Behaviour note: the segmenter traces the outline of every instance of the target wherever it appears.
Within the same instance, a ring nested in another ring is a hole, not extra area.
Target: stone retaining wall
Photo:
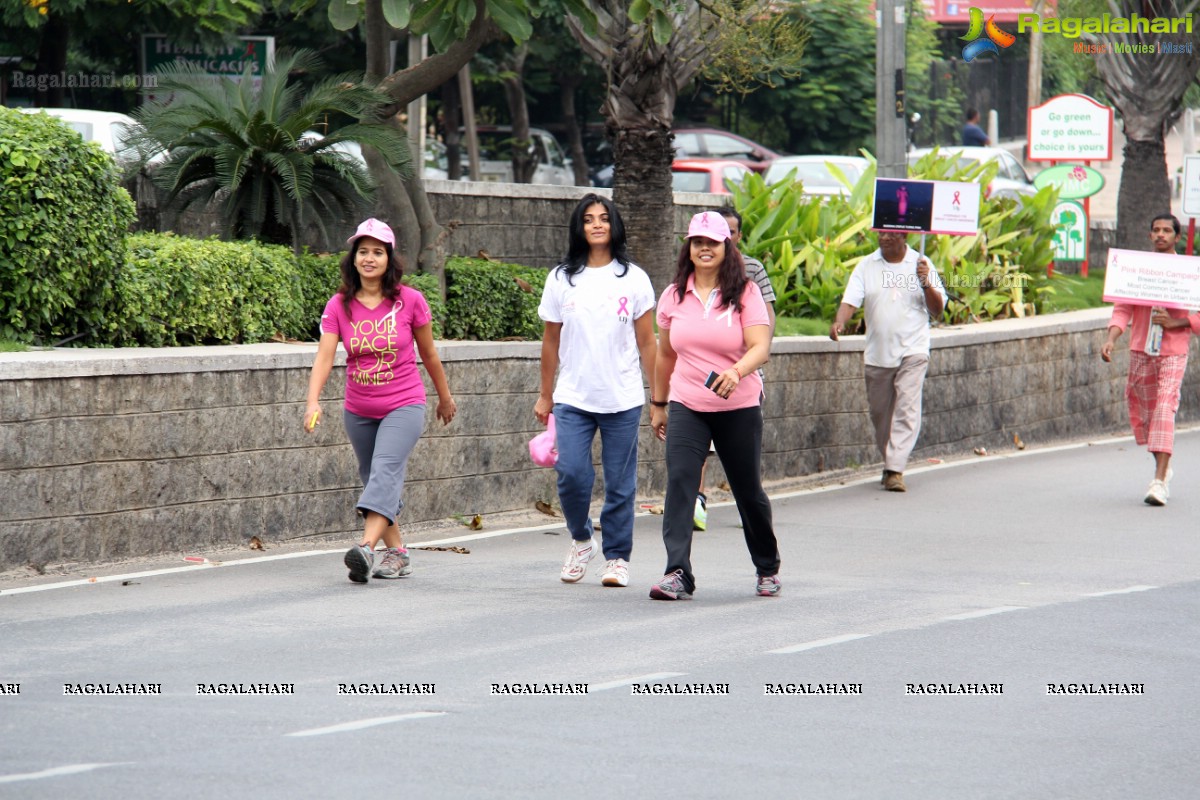
[[[325,422],[312,437],[301,432],[303,401],[315,345],[268,344],[209,348],[78,350],[0,354],[0,570],[21,565],[102,560],[241,543],[256,535],[273,542],[300,537],[355,534],[356,467],[338,413],[344,371],[337,368],[324,396]],[[1029,444],[1125,429],[1125,352],[1110,366],[1098,358],[1109,312],[1103,309],[935,331],[922,435],[914,458],[967,453],[973,446],[1006,447],[1016,432]],[[460,408],[458,418],[446,429],[435,422],[430,405],[427,430],[412,458],[402,523],[530,508],[538,500],[554,500],[553,471],[536,468],[528,459],[526,442],[538,429],[531,412],[537,388],[539,344],[446,342],[438,345]],[[776,339],[767,369],[763,471],[767,479],[793,478],[822,470],[877,463],[862,384],[861,337]],[[638,494],[661,497],[665,469],[661,445],[643,428]],[[1200,383],[1191,371],[1186,382],[1180,419],[1200,419]],[[718,468],[709,471],[713,486],[722,479]]]

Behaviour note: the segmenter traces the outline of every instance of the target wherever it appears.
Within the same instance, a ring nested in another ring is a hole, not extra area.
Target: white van
[[[479,143],[480,179],[484,181],[512,182],[512,148],[513,136],[511,126],[478,126],[477,131]],[[572,186],[575,182],[571,159],[566,157],[561,147],[553,135],[544,129],[530,128],[531,147],[537,165],[531,183]],[[467,154],[465,142],[460,139],[460,151],[464,175],[467,170]]]
[[[127,115],[117,112],[69,108],[19,108],[23,113],[44,113],[57,118],[76,131],[87,141],[95,142],[106,152],[122,163],[131,163],[138,161],[138,153],[128,142],[130,134],[137,125],[136,121]],[[165,154],[161,153],[154,156],[149,162],[154,163],[165,159]]]

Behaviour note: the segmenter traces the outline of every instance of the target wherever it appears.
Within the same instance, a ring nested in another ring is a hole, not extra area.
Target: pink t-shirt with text
[[[738,312],[732,304],[722,308],[719,289],[714,291],[715,297],[710,303],[700,298],[695,291],[693,277],[689,277],[684,298],[680,301],[673,283],[660,296],[657,318],[659,328],[670,330],[670,344],[678,357],[670,383],[669,400],[679,402],[697,412],[727,411],[759,405],[763,384],[757,372],[745,374],[730,398],[722,398],[704,385],[710,371],[720,373],[728,369],[747,352],[743,328],[769,324],[767,309],[759,287],[752,281],[747,281],[741,297],[742,311]]]
[[[414,329],[431,323],[432,317],[428,303],[420,292],[403,285],[396,300],[385,300],[371,310],[355,299],[351,299],[349,317],[340,294],[330,298],[321,319],[321,332],[337,334],[347,354],[347,378],[345,394],[345,408],[352,413],[367,418],[380,419],[401,406],[426,404],[426,391],[416,363]]]

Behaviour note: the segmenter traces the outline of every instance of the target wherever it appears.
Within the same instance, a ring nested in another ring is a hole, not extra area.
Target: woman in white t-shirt
[[[637,445],[644,395],[643,373],[652,379],[657,349],[653,324],[654,292],[647,274],[627,257],[624,224],[611,200],[590,193],[581,200],[570,217],[568,256],[547,277],[538,313],[545,324],[541,355],[540,390],[533,412],[543,425],[553,411],[556,426],[558,494],[573,545],[560,574],[562,582],[579,582],[598,549],[589,512],[595,477],[591,453],[596,430],[600,432],[605,499],[600,518],[606,564],[600,580],[604,586],[627,587],[637,481]]]

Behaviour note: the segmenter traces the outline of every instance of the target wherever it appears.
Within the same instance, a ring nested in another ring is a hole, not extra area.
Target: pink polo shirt
[[[670,382],[669,400],[679,402],[696,412],[728,411],[759,405],[763,384],[757,372],[745,374],[730,398],[722,398],[703,384],[711,371],[724,372],[747,352],[743,328],[769,324],[767,309],[759,287],[752,281],[747,281],[741,299],[742,311],[738,312],[732,304],[722,307],[719,288],[714,290],[711,298],[701,299],[694,289],[694,276],[690,276],[683,299],[679,300],[673,283],[662,294],[658,303],[657,320],[659,328],[670,331],[670,343],[678,358]]]
[[[1143,351],[1150,326],[1151,306],[1115,303],[1109,325],[1124,330],[1131,320],[1130,349],[1136,351]],[[1177,309],[1166,309],[1170,317],[1178,319],[1185,318],[1189,319],[1189,327],[1164,329],[1159,355],[1166,356],[1184,355],[1188,353],[1189,338],[1193,333],[1200,334],[1200,313],[1190,314],[1185,310]]]

